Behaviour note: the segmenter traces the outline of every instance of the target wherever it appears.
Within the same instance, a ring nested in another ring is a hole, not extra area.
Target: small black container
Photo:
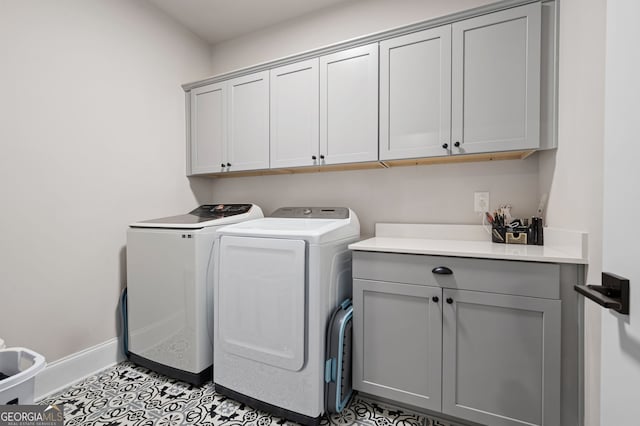
[[[529,233],[531,242],[530,244],[535,245],[543,245],[544,241],[543,236],[543,223],[542,218],[538,217],[532,217],[531,224]]]
[[[511,227],[493,224],[492,229],[492,242],[497,243],[536,245],[543,245],[543,233],[542,218],[532,218],[532,222],[530,226],[521,226]]]
[[[493,225],[492,228],[492,242],[497,243],[506,243],[506,235],[507,227],[499,225]]]

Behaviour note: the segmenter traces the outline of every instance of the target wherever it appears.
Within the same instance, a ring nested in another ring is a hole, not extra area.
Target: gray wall
[[[589,259],[587,283],[599,285],[602,268],[603,181],[604,95],[606,20],[606,0],[560,0],[559,126],[558,152],[543,153],[540,157],[540,190],[549,194],[546,222],[549,226],[587,231],[589,235]],[[585,426],[595,426],[600,424],[600,401],[601,307],[588,301],[585,305]]]
[[[183,212],[197,204],[196,197],[210,197],[209,183],[193,181],[193,189],[184,175],[184,94],[179,84],[208,74],[211,48],[146,2],[85,0],[47,2],[0,1],[0,94],[0,229],[0,335],[9,346],[26,346],[44,354],[49,362],[116,337],[117,302],[125,280],[124,250],[127,225],[134,221]]]
[[[375,222],[438,223],[481,223],[481,217],[473,211],[473,191],[490,191],[492,204],[511,202],[514,207],[514,214],[530,215],[537,207],[537,161],[535,157],[523,160],[424,166],[413,166],[367,170],[217,179],[213,181],[213,201],[250,201],[259,204],[267,215],[279,207],[287,205],[350,206],[359,216],[363,235],[373,235]]]

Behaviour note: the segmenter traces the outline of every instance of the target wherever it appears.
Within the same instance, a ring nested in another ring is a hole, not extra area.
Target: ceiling
[[[354,0],[179,0],[148,0],[209,43],[214,44],[274,25],[339,3],[345,3]]]

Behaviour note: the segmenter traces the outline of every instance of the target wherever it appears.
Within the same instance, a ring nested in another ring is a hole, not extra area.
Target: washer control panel
[[[349,218],[349,209],[342,207],[283,207],[276,210],[270,217],[279,218],[300,218],[323,219],[345,219]]]
[[[240,214],[247,213],[251,208],[253,204],[208,204],[206,205],[202,205],[190,212],[189,214],[204,218],[219,218],[232,216]]]

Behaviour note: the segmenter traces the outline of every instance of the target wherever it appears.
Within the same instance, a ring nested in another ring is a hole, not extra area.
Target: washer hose
[[[124,353],[127,357],[129,356],[128,345],[128,328],[127,305],[127,286],[122,291],[120,299],[120,309],[122,324],[123,346]]]

